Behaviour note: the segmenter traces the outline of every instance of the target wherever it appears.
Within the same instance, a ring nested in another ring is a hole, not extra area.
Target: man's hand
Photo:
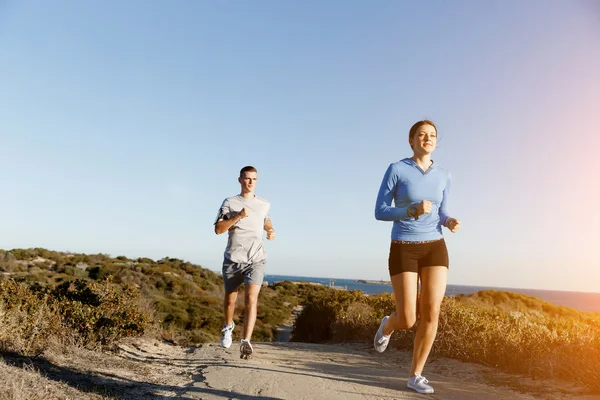
[[[417,210],[417,216],[430,213],[432,209],[432,202],[427,200],[424,200],[416,206]]]
[[[267,230],[266,238],[269,240],[274,240],[275,238],[275,231],[272,229],[268,229],[270,230]]]
[[[219,219],[215,224],[215,234],[219,235],[231,229],[235,229],[235,225],[242,219],[249,216],[250,210],[243,208],[240,212],[234,213],[227,219]],[[221,215],[218,217],[221,218]]]
[[[241,220],[242,219],[248,217],[250,214],[250,210],[246,208],[243,208],[238,214]]]
[[[448,218],[446,221],[445,225],[450,231],[454,233],[455,232],[460,228],[460,221],[454,218]]]

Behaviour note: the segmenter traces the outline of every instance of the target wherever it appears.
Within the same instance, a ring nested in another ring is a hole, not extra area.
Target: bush
[[[108,310],[84,303],[94,297],[88,292],[94,292],[93,285],[109,279],[115,284],[138,288],[139,293],[148,303],[153,305],[154,319],[159,322],[162,336],[183,345],[198,343],[199,338],[205,341],[218,339],[223,322],[223,278],[212,271],[182,260],[166,257],[158,261],[146,258],[129,259],[125,256],[111,257],[104,254],[91,255],[56,252],[43,249],[16,249],[8,251],[0,251],[0,268],[11,273],[13,279],[32,285],[48,286],[48,291],[57,286],[66,300],[80,302],[63,308],[87,340],[94,341],[91,327],[102,327],[98,334],[108,337],[115,334],[116,326],[104,320],[97,322]],[[289,319],[293,306],[306,302],[318,293],[329,288],[306,284],[297,285],[290,282],[284,282],[261,290],[254,340],[273,340],[276,327]],[[240,331],[243,323],[243,291],[242,287],[234,320]],[[75,283],[78,279],[89,283],[88,291],[83,294],[82,283]],[[71,288],[72,293],[65,293],[66,288]],[[115,314],[114,319],[121,318]]]
[[[30,286],[25,283],[12,280],[2,280],[0,284],[0,315],[2,319],[0,334],[0,345],[3,349],[13,351],[27,355],[38,354],[49,347],[51,343],[63,344],[76,342],[86,346],[107,345],[122,337],[141,335],[150,322],[150,316],[140,310],[139,294],[135,288],[124,287],[106,282],[88,282],[82,281],[66,282],[54,288],[37,286]]]
[[[433,345],[432,354],[442,355],[465,361],[478,362],[512,372],[523,373],[533,377],[546,378],[558,377],[579,383],[595,391],[600,391],[600,318],[597,314],[578,312],[576,310],[545,306],[545,302],[530,297],[526,299],[521,295],[484,293],[479,295],[455,297],[446,297],[442,304],[437,337]],[[382,317],[392,312],[395,308],[393,296],[389,294],[365,296],[360,292],[331,291],[320,295],[307,305],[296,321],[292,335],[292,341],[325,342],[365,341],[370,343]],[[412,350],[415,327],[408,331],[395,332],[391,342],[393,346],[407,350]],[[489,307],[492,296],[503,307]],[[516,306],[520,311],[511,310],[510,304],[511,300],[517,300]],[[529,312],[523,308],[523,304],[529,304]],[[552,314],[542,313],[542,309],[548,309]]]
[[[142,335],[151,320],[150,316],[141,311],[139,291],[135,287],[117,285],[106,282],[87,282],[80,279],[73,282],[66,282],[49,291],[50,295],[56,300],[60,314],[64,323],[77,331],[84,343],[99,343],[106,345],[122,337]]]
[[[53,343],[60,343],[62,338],[56,336],[64,331],[56,307],[48,301],[48,296],[35,296],[27,285],[22,283],[17,283],[11,280],[6,281],[0,281],[0,350],[14,352],[26,355],[37,355],[41,353]]]

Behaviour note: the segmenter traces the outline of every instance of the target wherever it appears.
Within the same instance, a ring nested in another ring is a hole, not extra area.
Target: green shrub
[[[8,251],[0,251],[0,269],[16,274],[10,275],[16,280],[32,285],[44,287],[51,291],[55,288],[69,303],[63,307],[63,312],[68,312],[71,323],[77,327],[85,339],[94,341],[92,330],[98,327],[100,336],[109,338],[113,335],[119,335],[117,325],[103,319],[109,309],[86,303],[93,300],[99,294],[89,285],[86,290],[78,280],[87,281],[90,285],[110,279],[114,284],[137,288],[140,297],[153,306],[154,320],[158,323],[164,337],[182,344],[193,344],[199,339],[212,341],[218,339],[223,322],[223,278],[215,272],[176,258],[168,257],[155,261],[149,258],[130,259],[125,256],[111,257],[104,254],[76,254],[50,251],[43,249],[16,249]],[[326,287],[304,284],[297,285],[290,282],[284,282],[261,289],[254,340],[273,340],[276,327],[288,319],[294,306],[307,303],[317,294],[331,289]],[[240,332],[243,322],[243,290],[242,286],[234,320]],[[122,318],[115,314],[107,318],[114,322]],[[88,265],[85,269],[76,267],[81,263]],[[136,329],[125,327],[125,334]]]

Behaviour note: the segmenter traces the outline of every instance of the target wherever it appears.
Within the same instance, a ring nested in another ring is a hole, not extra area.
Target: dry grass
[[[62,325],[56,314],[49,305],[41,303],[36,310],[28,312],[21,307],[8,308],[4,303],[0,302],[0,352],[10,352],[30,356],[38,356],[50,348],[59,351],[66,344],[75,343],[75,335],[67,328]]]
[[[464,361],[480,363],[514,373],[521,373],[534,378],[559,378],[587,387],[591,392],[600,393],[600,317],[596,314],[549,306],[546,302],[528,296],[492,292],[467,298],[446,297],[442,305],[438,333],[431,355],[447,356]],[[365,296],[360,292],[333,291],[315,299],[305,307],[303,314],[297,319],[292,339],[296,341],[322,342],[371,341],[382,317],[396,309],[392,294]],[[412,350],[415,327],[408,331],[396,332],[392,338],[392,345],[405,350]],[[516,307],[511,307],[510,302],[516,302]]]
[[[67,399],[71,400],[86,399],[121,399],[144,400],[150,398],[160,398],[175,397],[184,393],[192,379],[195,366],[187,362],[187,349],[169,345],[150,338],[137,338],[133,339],[121,339],[119,346],[119,354],[102,351],[95,351],[75,346],[65,346],[59,350],[47,350],[43,356],[31,358],[12,353],[4,355],[4,359],[0,358],[0,400],[9,399]]]
[[[51,288],[32,287],[12,280],[2,280],[0,284],[0,351],[6,351],[28,356],[38,356],[50,347],[78,344],[92,348],[111,345],[114,341],[122,337],[141,335],[149,324],[151,319],[148,305],[141,308],[139,294],[135,288],[123,287],[109,283],[76,281]]]
[[[62,382],[56,382],[48,379],[41,374],[34,368],[30,366],[21,368],[8,365],[0,358],[0,375],[2,378],[0,381],[0,400],[95,400],[106,399],[108,398],[99,394],[82,392]]]
[[[474,305],[466,306],[455,299],[449,297],[444,303],[440,319],[439,333],[434,346],[435,352],[463,360],[480,362],[512,372],[522,373],[535,378],[560,378],[581,384],[600,393],[600,319],[581,313],[576,317],[550,317],[540,313],[530,314],[517,311],[509,312],[500,310],[486,309]]]
[[[0,399],[95,399],[106,398],[106,384],[118,391],[123,385],[123,380],[98,376],[97,372],[88,367],[107,366],[107,354],[89,351],[110,345],[125,333],[133,333],[138,336],[139,330],[131,328],[131,323],[141,314],[136,308],[137,297],[128,292],[118,290],[107,284],[94,283],[75,286],[74,291],[69,286],[55,292],[35,290],[25,284],[12,281],[0,281],[0,353],[4,357],[0,365]],[[134,376],[145,366],[141,364],[129,376]],[[119,369],[114,361],[110,368]]]

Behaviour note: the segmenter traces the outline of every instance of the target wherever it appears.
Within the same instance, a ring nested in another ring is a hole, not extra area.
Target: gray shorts
[[[263,280],[266,268],[266,261],[262,261],[257,263],[243,264],[235,263],[226,259],[223,263],[222,272],[225,290],[228,293],[235,291],[243,283],[247,285],[252,284],[262,285]]]

